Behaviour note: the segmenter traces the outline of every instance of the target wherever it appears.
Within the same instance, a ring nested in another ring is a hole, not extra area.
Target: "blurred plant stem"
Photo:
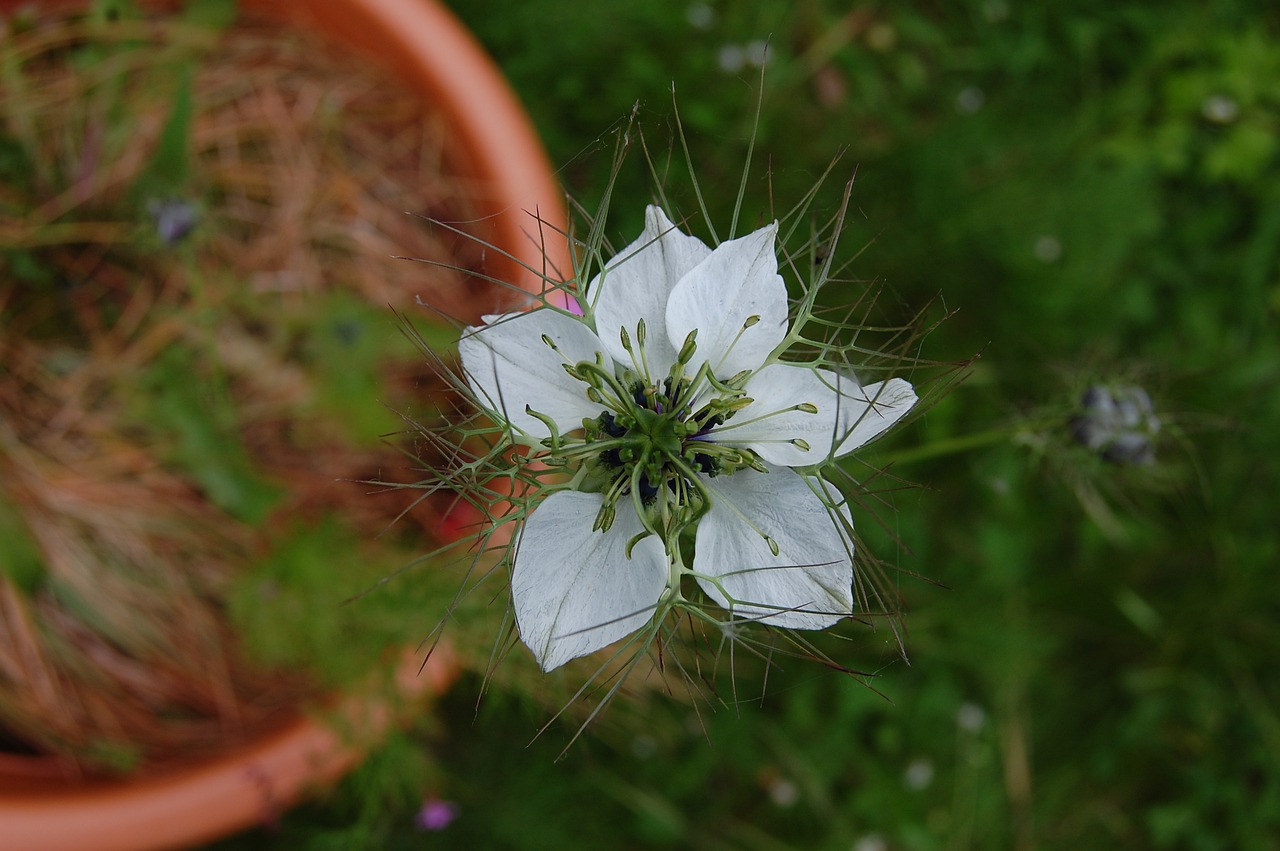
[[[978,432],[932,441],[922,445],[897,451],[879,454],[878,459],[885,465],[906,463],[957,454],[1004,442],[1023,443],[1021,436],[1037,433],[1042,429],[1061,424],[1061,418],[1047,417],[1035,420],[1024,420],[1009,426],[1003,426]]]

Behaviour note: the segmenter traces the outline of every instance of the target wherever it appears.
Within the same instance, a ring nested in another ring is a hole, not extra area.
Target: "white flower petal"
[[[788,310],[785,285],[777,272],[775,245],[777,227],[776,222],[739,239],[722,243],[704,260],[684,276],[671,292],[666,311],[666,326],[673,345],[680,347],[689,333],[697,329],[697,353],[687,369],[692,374],[705,362],[710,362],[713,374],[724,380],[744,369],[757,369],[787,334]],[[758,322],[744,331],[744,326],[750,317],[758,317]]]
[[[550,433],[545,424],[525,411],[526,406],[551,418],[562,432],[581,427],[583,417],[599,417],[602,407],[587,400],[584,384],[570,377],[563,369],[564,364],[595,360],[602,347],[594,333],[582,321],[548,309],[540,309],[525,313],[485,317],[486,326],[470,329],[458,344],[465,373],[472,389],[486,406],[499,413],[516,428],[536,438],[548,437]],[[544,343],[544,336],[555,342],[556,350]]]
[[[696,535],[694,571],[717,578],[720,585],[698,578],[706,593],[737,617],[755,618],[766,624],[797,629],[823,629],[853,612],[851,545],[826,506],[801,475],[783,467],[765,474],[750,470],[706,480],[713,493],[712,507],[700,521]],[[777,542],[779,554],[774,556],[762,532]],[[849,512],[840,508],[847,521]]]
[[[647,334],[645,357],[650,370],[650,378],[656,381],[666,376],[675,360],[682,339],[672,343],[667,336],[666,313],[669,294],[678,281],[712,252],[701,240],[682,233],[657,206],[649,206],[646,210],[644,231],[641,237],[621,251],[606,267],[604,274],[595,278],[588,287],[588,296],[594,300],[596,327],[602,342],[615,361],[629,366],[631,358],[621,344],[620,331],[624,326],[632,340],[633,350],[637,347],[637,323],[644,319]]]
[[[869,384],[855,390],[853,385],[846,387],[841,384],[840,417],[839,431],[843,436],[835,453],[836,457],[847,454],[868,443],[895,424],[911,410],[918,398],[911,383],[899,378],[894,378],[886,381]]]
[[[838,446],[835,456],[847,454],[888,428],[909,411],[916,399],[910,384],[900,379],[861,387],[855,378],[824,369],[773,363],[754,374],[744,389],[754,401],[713,432],[711,438],[715,442],[752,449],[769,463],[795,467],[821,464],[833,456],[832,449]],[[800,404],[810,404],[817,408],[816,414],[793,409]],[[792,443],[797,439],[810,448]]]
[[[624,552],[629,541],[644,531],[639,519],[624,501],[612,526],[607,532],[592,531],[591,526],[604,501],[600,494],[565,491],[550,495],[528,518],[519,539],[511,585],[516,618],[522,640],[531,649],[543,670],[549,671],[574,658],[592,653],[646,625],[651,618],[668,579],[668,566],[663,543],[651,534],[634,545],[629,560]]]
[[[774,364],[755,372],[745,387],[746,392],[754,401],[713,432],[710,438],[716,442],[753,449],[767,462],[793,467],[821,464],[826,460],[839,435],[838,427],[841,398],[834,387],[847,390],[858,385],[851,379],[844,379],[843,385],[835,372],[785,364]],[[817,407],[817,414],[791,409],[806,403]],[[792,444],[796,439],[804,441],[808,449]]]

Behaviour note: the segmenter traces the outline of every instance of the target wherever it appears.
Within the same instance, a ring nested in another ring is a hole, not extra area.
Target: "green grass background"
[[[621,704],[559,762],[553,761],[574,728],[556,725],[530,745],[548,711],[516,690],[495,689],[476,705],[480,681],[465,678],[420,727],[395,740],[336,793],[226,847],[835,849],[1280,849],[1280,598],[1276,534],[1280,404],[1280,14],[1271,2],[1019,2],[1015,0],[581,3],[577,0],[454,0],[453,7],[497,60],[528,108],[568,189],[592,210],[604,187],[616,127],[638,101],[640,126],[658,152],[672,148],[672,83],[693,159],[717,222],[727,222],[751,132],[759,71],[721,67],[744,44],[769,39],[755,169],[744,206],[748,224],[793,204],[842,150],[835,181],[817,204],[830,211],[855,168],[851,223],[841,249],[854,277],[883,285],[878,314],[902,321],[930,302],[955,314],[923,340],[921,356],[950,362],[982,353],[966,383],[866,457],[925,487],[899,491],[880,513],[893,536],[863,525],[881,556],[934,581],[896,577],[906,610],[908,665],[900,661],[882,633],[853,632],[823,648],[876,673],[873,690],[819,666],[790,663],[771,673],[763,700],[691,708],[674,699],[637,712]],[[1165,426],[1153,467],[1107,466],[1071,444],[1061,419],[1086,385],[1097,382],[1139,383],[1150,392]],[[653,184],[636,156],[617,180],[609,235],[620,245],[637,233]],[[418,832],[412,822],[424,795],[457,802],[459,818],[441,832]],[[685,213],[697,210],[677,168],[670,183]],[[994,431],[1005,434],[954,453],[951,441]]]

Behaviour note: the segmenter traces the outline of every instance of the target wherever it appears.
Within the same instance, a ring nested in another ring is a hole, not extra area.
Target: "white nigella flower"
[[[736,617],[786,628],[820,629],[854,611],[851,518],[837,491],[819,476],[818,467],[867,443],[902,418],[917,400],[911,384],[898,378],[863,386],[854,377],[816,365],[780,359],[794,342],[785,287],[777,272],[775,223],[713,249],[676,228],[657,207],[648,207],[644,234],[610,261],[582,293],[583,317],[551,307],[485,318],[486,325],[470,329],[459,345],[469,386],[492,417],[509,425],[513,441],[527,448],[529,460],[564,468],[567,481],[547,486],[518,536],[511,583],[519,634],[546,671],[623,638],[679,605],[688,606],[681,584],[690,575],[709,597]]]

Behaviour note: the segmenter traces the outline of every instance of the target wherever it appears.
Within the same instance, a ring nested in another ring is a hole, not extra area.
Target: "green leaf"
[[[193,81],[194,77],[194,64],[188,60],[177,64],[175,70],[178,80],[169,115],[161,132],[152,158],[135,182],[133,189],[135,200],[141,204],[152,198],[168,198],[184,195],[189,176],[190,133],[194,115]]]
[[[0,575],[9,579],[22,592],[29,595],[36,591],[43,582],[45,575],[45,566],[38,546],[31,536],[21,515],[7,498],[0,498]]]

